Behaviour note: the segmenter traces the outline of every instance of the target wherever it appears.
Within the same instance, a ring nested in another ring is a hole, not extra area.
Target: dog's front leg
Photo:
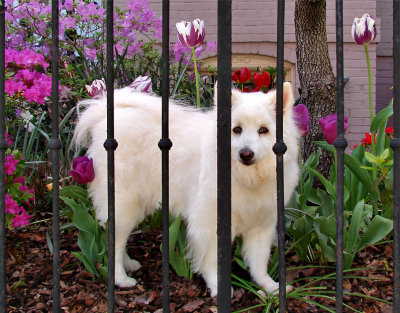
[[[243,246],[242,251],[246,262],[250,269],[250,273],[257,284],[268,292],[276,295],[279,291],[279,283],[275,282],[269,275],[267,271],[271,245],[275,230],[275,225],[273,222],[272,224],[254,228],[244,234],[243,235]],[[292,286],[286,286],[286,291],[289,292],[292,290]]]

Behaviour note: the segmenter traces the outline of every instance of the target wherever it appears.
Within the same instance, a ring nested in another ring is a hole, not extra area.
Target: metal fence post
[[[8,146],[5,137],[5,11],[4,0],[0,4],[0,202],[1,206],[0,211],[0,313],[6,312],[6,242],[5,237],[6,233],[5,209],[5,152]]]
[[[114,137],[114,60],[113,27],[113,20],[114,4],[113,0],[107,0],[106,15],[107,15],[106,34],[107,76],[106,86],[107,84],[107,138],[104,143],[104,147],[107,152],[108,191],[108,280],[107,289],[108,313],[113,313],[114,309],[115,297],[114,293],[115,289],[115,164],[114,153],[117,148],[118,144]]]
[[[276,169],[277,191],[278,240],[278,251],[279,273],[279,312],[286,312],[286,276],[285,253],[285,226],[284,203],[284,179],[283,156],[287,149],[286,145],[283,140],[283,103],[284,61],[284,28],[285,6],[285,0],[278,0],[277,29],[277,56],[276,109],[276,142],[273,147],[273,150],[276,155]]]
[[[53,226],[53,308],[53,312],[60,312],[60,229],[59,198],[59,185],[60,151],[62,144],[59,138],[59,126],[58,122],[59,110],[59,42],[58,38],[59,34],[59,7],[58,9],[59,1],[57,0],[52,0],[52,19],[51,23],[52,35],[52,113],[52,136],[48,145],[51,151],[52,185],[53,183],[52,194]]]
[[[231,311],[231,42],[232,14],[231,10],[232,4],[230,0],[218,0],[218,79],[217,102],[217,198],[217,222],[218,288],[218,311],[223,313]]]
[[[347,141],[344,137],[344,87],[343,54],[343,0],[336,0],[336,44],[337,66],[337,137],[334,142],[334,145],[336,149],[337,165],[337,196],[336,203],[337,207],[336,220],[336,312],[343,312],[343,228],[344,184],[344,151],[347,146]]]
[[[162,154],[162,264],[163,308],[163,312],[169,313],[169,228],[169,151],[173,145],[169,137],[169,0],[163,0],[162,7],[162,133],[162,137],[158,144]]]
[[[393,282],[393,295],[394,299],[393,308],[393,312],[400,312],[400,232],[400,85],[399,87],[400,79],[400,4],[400,0],[393,0],[393,61],[394,97],[393,102],[394,124],[394,136],[391,141],[390,145],[393,151],[393,196],[394,218],[394,229],[393,234],[394,238],[393,261],[393,269],[394,273]]]

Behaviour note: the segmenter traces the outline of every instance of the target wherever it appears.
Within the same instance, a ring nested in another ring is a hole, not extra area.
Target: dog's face
[[[276,94],[274,90],[266,94],[261,92],[251,93],[241,93],[236,90],[232,90],[232,141],[231,143],[233,156],[242,164],[246,166],[250,166],[259,162],[265,158],[267,154],[273,154],[272,148],[276,140]],[[284,84],[284,94],[283,98],[285,111],[291,110],[293,103],[293,97],[291,88],[289,83]]]

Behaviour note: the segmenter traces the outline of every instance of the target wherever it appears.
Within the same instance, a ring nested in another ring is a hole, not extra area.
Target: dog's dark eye
[[[241,134],[242,130],[243,129],[239,126],[235,126],[237,127],[234,127],[232,131],[236,134]]]
[[[264,127],[261,127],[258,131],[259,134],[267,134],[269,132],[268,128]]]

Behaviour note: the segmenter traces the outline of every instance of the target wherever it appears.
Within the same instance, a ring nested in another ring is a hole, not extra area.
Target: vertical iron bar
[[[163,288],[163,312],[169,313],[169,305],[169,151],[173,145],[169,137],[169,0],[163,0],[162,7],[162,89],[162,137],[158,144],[162,154],[162,274],[163,280],[162,284]]]
[[[59,184],[60,150],[62,146],[59,136],[59,126],[58,122],[59,112],[59,58],[59,6],[59,0],[52,0],[52,18],[51,22],[52,34],[52,137],[48,145],[51,151],[52,185],[53,183],[52,194],[53,226],[53,312],[60,312],[60,258],[59,254],[60,250],[60,227],[59,204]]]
[[[115,297],[114,293],[115,285],[115,162],[114,153],[117,148],[118,144],[114,137],[114,75],[113,24],[113,15],[114,5],[113,0],[107,0],[106,16],[107,14],[106,36],[107,77],[106,81],[107,87],[107,138],[104,143],[104,147],[107,152],[108,189],[108,281],[107,290],[108,312],[113,313],[114,309]]]
[[[8,146],[5,137],[5,16],[4,9],[5,11],[4,0],[0,5],[0,202],[1,206],[0,211],[0,313],[6,312],[6,242],[5,237],[6,233],[5,218],[5,152]]]
[[[218,0],[218,79],[217,102],[217,199],[217,231],[218,283],[218,312],[231,312],[231,48],[232,16],[231,9],[232,5],[231,0]]]
[[[336,69],[337,73],[337,137],[334,142],[334,145],[336,149],[337,171],[337,193],[336,204],[337,208],[336,217],[336,312],[343,313],[343,224],[344,176],[344,151],[347,146],[347,141],[344,137],[344,95],[343,46],[343,0],[336,0],[336,45],[337,65]]]
[[[285,228],[284,205],[284,179],[283,156],[287,149],[287,148],[283,140],[283,87],[284,77],[283,73],[284,69],[284,29],[285,7],[285,0],[278,0],[277,31],[277,78],[276,101],[276,142],[273,147],[273,150],[276,155],[277,195],[278,234],[278,249],[279,271],[279,312],[286,312],[286,276],[285,253]]]
[[[394,138],[392,138],[390,145],[393,151],[393,157],[394,161],[393,170],[393,195],[394,217],[394,229],[393,233],[394,241],[393,257],[394,261],[393,269],[394,273],[393,284],[393,295],[394,297],[393,312],[400,312],[400,87],[399,85],[400,81],[399,77],[400,65],[400,0],[393,0],[393,58],[394,68],[393,66],[394,90],[393,108],[394,116]]]

